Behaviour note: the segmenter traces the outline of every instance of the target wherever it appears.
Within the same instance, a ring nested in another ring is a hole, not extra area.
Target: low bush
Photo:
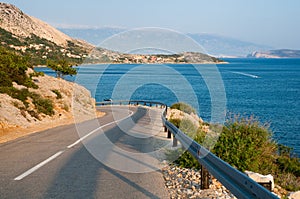
[[[176,103],[170,106],[172,107],[169,108],[174,109],[176,109],[184,112],[188,114],[194,113],[195,114],[196,114],[196,110],[194,108],[187,104],[182,102],[177,102],[179,103]]]
[[[29,105],[28,98],[31,98],[33,101],[33,103],[36,107],[39,113],[43,113],[47,115],[52,115],[54,114],[53,105],[52,101],[49,99],[45,99],[43,98],[38,94],[30,92],[29,91],[28,89],[23,89],[19,90],[13,87],[0,87],[0,93],[5,93],[12,97],[21,101],[22,101],[26,108],[28,108]]]
[[[33,101],[33,103],[36,107],[39,113],[43,113],[47,115],[54,115],[54,111],[53,102],[49,99],[45,99],[40,96],[40,95],[33,93],[32,92],[30,97],[31,97]]]
[[[61,99],[62,97],[61,93],[59,92],[61,91],[54,89],[56,90],[51,90],[52,92],[56,94],[56,99]]]
[[[242,118],[236,117],[227,121],[223,128],[222,134],[220,136],[218,141],[213,149],[213,153],[220,157],[225,161],[229,163],[233,166],[242,171],[247,170],[258,172],[265,162],[262,161],[263,157],[264,159],[271,163],[275,160],[271,157],[277,152],[277,147],[276,143],[272,141],[271,136],[272,134],[269,130],[265,125],[261,125],[256,119],[252,117],[248,118]]]

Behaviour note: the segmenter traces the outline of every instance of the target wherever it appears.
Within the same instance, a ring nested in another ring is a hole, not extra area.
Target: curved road
[[[165,139],[160,118],[161,110],[149,108],[121,106],[121,107],[101,107],[100,110],[107,113],[104,117],[74,125],[70,125],[58,127],[28,136],[0,145],[0,198],[81,198],[169,198],[160,169],[160,153],[153,153],[162,145],[168,145],[171,141]]]

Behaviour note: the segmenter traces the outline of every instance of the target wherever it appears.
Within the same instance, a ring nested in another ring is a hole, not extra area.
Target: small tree
[[[64,60],[60,60],[57,62],[51,61],[53,60],[48,60],[47,62],[47,66],[56,72],[56,77],[58,78],[62,78],[66,75],[76,75],[77,73],[76,69],[74,69],[70,63],[68,61]]]

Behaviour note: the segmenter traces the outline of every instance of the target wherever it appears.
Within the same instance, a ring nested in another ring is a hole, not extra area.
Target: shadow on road
[[[92,156],[84,146],[80,145],[78,149],[74,148],[66,152],[66,154],[71,154],[70,158],[67,161],[60,169],[44,195],[43,198],[169,198],[169,197],[165,188],[162,177],[159,171],[155,171],[148,173],[127,173],[113,169],[103,164]],[[101,134],[108,137],[112,143],[121,145],[133,143],[142,138],[134,138],[121,131],[117,125]],[[131,118],[135,123],[147,114],[147,110],[139,107],[137,111]],[[145,152],[145,146],[139,145],[131,145],[131,149],[137,152]],[[129,131],[133,126],[127,126]],[[141,160],[138,164],[144,164]],[[99,137],[102,135],[97,135],[95,138]],[[146,164],[144,166],[152,166]],[[146,152],[148,149],[146,146]]]

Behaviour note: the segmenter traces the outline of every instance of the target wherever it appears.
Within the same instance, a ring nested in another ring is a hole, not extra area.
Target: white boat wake
[[[237,72],[229,71],[232,73],[241,75],[246,76],[253,78],[261,78],[259,76],[251,74],[241,72]]]

